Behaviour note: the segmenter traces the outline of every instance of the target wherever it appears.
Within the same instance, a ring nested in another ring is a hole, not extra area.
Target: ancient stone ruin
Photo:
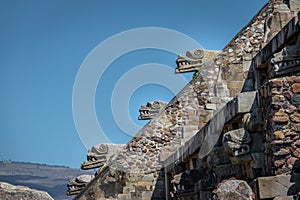
[[[75,198],[83,200],[90,199],[140,199],[145,200],[152,199],[156,200],[163,199],[287,199],[300,198],[300,59],[300,21],[300,0],[270,0],[232,40],[220,51],[212,51],[200,49],[190,50],[177,58],[176,73],[195,72],[193,79],[128,142],[125,147],[109,159],[105,163],[98,171],[94,179],[85,186]]]
[[[139,110],[140,114],[138,118],[140,120],[148,120],[153,118],[157,115],[158,115],[161,110],[167,105],[167,103],[159,101],[152,101],[154,102],[149,102],[145,105],[142,105],[140,109]]]
[[[103,166],[112,156],[116,154],[120,151],[125,147],[125,145],[119,144],[98,144],[100,145],[93,146],[88,150],[87,159],[87,161],[83,162],[81,166],[81,169],[85,170],[99,168]]]
[[[70,180],[67,185],[68,187],[67,195],[73,195],[77,194],[91,181],[94,177],[94,175],[84,174]]]
[[[120,152],[125,146],[126,145],[120,144],[101,144],[93,146],[88,150],[87,158],[87,161],[84,161],[81,165],[81,169],[83,170],[87,170],[101,168],[107,162],[109,162],[112,157]],[[97,174],[93,175],[87,174],[81,175],[70,180],[67,185],[68,189],[67,191],[67,195],[75,195],[79,193],[84,189],[86,185],[92,181]]]

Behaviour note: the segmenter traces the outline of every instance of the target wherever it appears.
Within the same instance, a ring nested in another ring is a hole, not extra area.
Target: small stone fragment
[[[300,83],[296,83],[292,85],[292,91],[295,93],[300,93]]]
[[[273,122],[276,123],[285,123],[289,121],[289,118],[287,114],[283,112],[285,111],[282,109],[281,109],[277,112],[276,112],[274,117],[273,118]]]
[[[300,114],[296,112],[297,113],[292,114],[291,117],[291,121],[299,123],[300,121]]]
[[[285,137],[283,132],[281,131],[275,131],[274,133],[277,140],[280,140],[284,138]]]

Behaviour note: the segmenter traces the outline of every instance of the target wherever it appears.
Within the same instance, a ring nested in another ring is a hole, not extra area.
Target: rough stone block
[[[300,2],[297,0],[289,0],[289,3],[291,11],[298,11],[296,12],[300,11]]]
[[[237,199],[252,199],[253,195],[253,192],[250,186],[245,181],[241,180],[228,180],[224,182],[219,184],[217,188],[216,193],[218,197],[218,199],[222,200]]]
[[[238,89],[242,88],[242,87],[244,83],[244,81],[228,81],[227,84],[228,88],[231,89]]]
[[[127,187],[123,187],[123,194],[130,194],[131,192],[135,192],[135,187],[134,186],[131,186]]]
[[[294,93],[300,93],[300,83],[296,83],[292,85],[292,89]]]
[[[29,188],[25,186],[15,186],[5,182],[0,182],[0,199],[13,200],[29,199],[34,200],[38,200],[42,199],[49,200],[53,200],[53,198],[46,192]]]
[[[144,176],[142,180],[146,182],[150,182],[154,181],[154,174],[152,173],[150,174],[148,174]]]
[[[220,102],[220,98],[218,97],[209,97],[208,100],[209,103],[215,103],[216,104]]]
[[[205,105],[205,109],[210,110],[216,110],[217,109],[217,105],[212,103],[209,103]]]
[[[293,183],[290,182],[291,176],[289,175],[277,175],[279,176],[263,177],[259,177],[258,180],[258,188],[259,198],[262,199],[266,199],[273,198],[277,196],[287,196],[289,190],[293,184]]]
[[[151,200],[152,192],[150,191],[144,191],[142,192],[142,196],[141,200]]]
[[[243,61],[243,72],[245,72],[249,71],[252,61]]]
[[[118,200],[131,200],[132,199],[130,194],[118,194]]]
[[[237,98],[238,102],[238,111],[239,113],[243,113],[250,112],[252,107],[253,108],[257,107],[257,105],[255,103],[256,96],[256,92],[255,91],[253,92],[246,92],[238,94]]]
[[[138,186],[144,186],[142,187],[151,186],[154,184],[151,182],[141,181],[143,182],[138,182]]]
[[[293,196],[278,196],[273,199],[274,200],[294,200]]]

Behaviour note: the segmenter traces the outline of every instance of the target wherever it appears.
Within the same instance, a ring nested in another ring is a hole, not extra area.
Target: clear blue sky
[[[267,1],[263,0],[242,1],[238,0],[184,1],[141,1],[134,0],[120,1],[112,0],[108,1],[92,0],[85,1],[57,0],[0,0],[0,89],[1,93],[0,108],[0,151],[1,159],[32,162],[79,167],[82,161],[86,159],[87,150],[81,141],[76,129],[72,112],[72,95],[74,82],[79,69],[84,60],[96,46],[110,37],[121,32],[135,28],[148,27],[161,27],[178,31],[194,39],[206,49],[222,49],[232,38],[257,12]],[[115,143],[125,143],[132,137],[122,132],[112,117],[111,104],[112,91],[117,81],[128,71],[136,66],[148,63],[158,63],[175,68],[176,55],[171,53],[153,49],[145,49],[128,53],[120,57],[112,63],[102,76],[97,88],[95,99],[96,114],[103,130],[107,133],[110,140]],[[156,84],[149,84],[141,87],[132,94],[129,100],[129,112],[134,122],[140,126],[145,125],[145,121],[137,121],[139,107],[148,101],[159,100],[169,101],[174,95],[167,87],[163,87]],[[187,74],[186,79],[191,79],[192,74]],[[123,104],[126,108],[126,98]],[[114,51],[113,48],[106,51]]]

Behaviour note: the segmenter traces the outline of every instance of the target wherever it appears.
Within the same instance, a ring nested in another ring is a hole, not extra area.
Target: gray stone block
[[[278,196],[273,199],[274,200],[294,200],[293,196]]]
[[[11,200],[20,200],[25,199],[38,200],[42,199],[47,200],[53,200],[53,198],[46,192],[29,188],[25,186],[15,186],[8,183],[2,182],[0,182],[0,199]]]
[[[216,110],[217,108],[217,104],[209,103],[205,105],[205,109],[208,110]]]
[[[258,107],[255,104],[256,95],[256,91],[252,92],[246,92],[238,94],[237,98],[238,102],[238,112],[241,113],[245,113],[250,112],[252,107]]]
[[[118,200],[131,200],[132,199],[130,194],[118,194]]]
[[[243,61],[243,71],[245,72],[249,71],[252,61]]]
[[[288,192],[288,191],[293,184],[293,183],[290,182],[291,176],[289,175],[280,175],[276,176],[264,177],[259,177],[258,180],[258,188],[259,198],[262,199],[266,199],[273,198],[277,196],[287,196]]]
[[[150,200],[152,195],[152,192],[150,191],[144,191],[142,192],[142,196],[141,200]]]
[[[296,11],[296,12],[300,11],[300,4],[299,0],[289,0],[289,3],[291,11]]]

